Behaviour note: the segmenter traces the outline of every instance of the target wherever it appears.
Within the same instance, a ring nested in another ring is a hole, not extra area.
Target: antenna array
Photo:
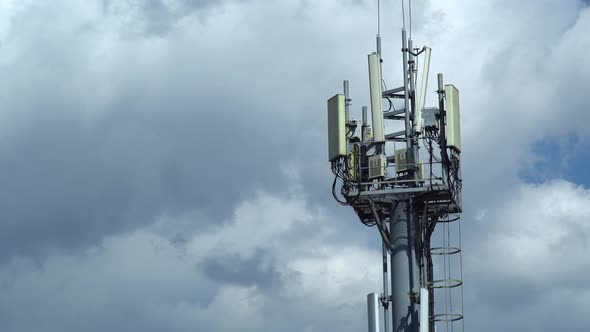
[[[379,312],[383,311],[384,332],[453,331],[463,331],[463,302],[460,229],[460,215],[462,211],[460,159],[461,149],[459,110],[459,91],[451,84],[444,84],[442,74],[437,75],[437,93],[438,105],[426,107],[431,54],[429,47],[414,48],[411,36],[411,0],[409,4],[410,38],[406,36],[404,0],[402,4],[403,19],[402,42],[403,74],[401,86],[390,90],[383,90],[380,24],[380,4],[378,0],[378,18],[377,51],[368,55],[371,118],[369,126],[367,107],[363,106],[360,136],[356,120],[351,119],[351,104],[348,81],[344,81],[344,93],[335,95],[328,102],[329,160],[335,177],[332,187],[333,196],[340,204],[352,207],[363,224],[376,227],[381,238],[383,263],[383,293],[368,295],[369,332],[379,332]],[[422,76],[418,81],[417,58],[421,58]],[[401,130],[386,133],[385,129],[394,127]],[[384,109],[384,100],[388,108]]]

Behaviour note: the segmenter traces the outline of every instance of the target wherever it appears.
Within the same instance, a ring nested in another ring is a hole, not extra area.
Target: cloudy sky
[[[350,79],[354,115],[368,102],[366,55],[374,50],[376,1],[362,0],[54,0],[1,0],[0,5],[0,185],[0,331],[8,331],[362,331],[366,329],[365,294],[381,290],[379,235],[359,223],[351,209],[341,207],[330,197],[331,174],[327,160],[325,99],[340,91],[343,79]],[[590,325],[590,177],[586,171],[590,155],[590,103],[587,98],[590,85],[590,8],[587,0],[413,1],[413,37],[417,44],[433,47],[431,73],[441,72],[460,89],[462,106],[464,202],[463,230],[466,331],[583,331]],[[384,77],[391,87],[400,84],[400,2],[383,1]]]

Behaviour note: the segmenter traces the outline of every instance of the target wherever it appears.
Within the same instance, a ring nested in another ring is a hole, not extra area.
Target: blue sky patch
[[[533,163],[532,167],[525,167],[519,174],[520,178],[527,182],[534,183],[540,183],[557,178],[564,179],[579,184],[590,186],[590,176],[584,166],[590,162],[590,146],[589,142],[581,141],[575,136],[571,136],[560,140],[555,139],[541,140],[534,143],[531,148],[533,153],[538,159]]]

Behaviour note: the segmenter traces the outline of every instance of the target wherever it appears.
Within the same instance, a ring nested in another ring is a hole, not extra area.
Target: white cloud
[[[587,325],[588,296],[589,289],[586,276],[590,273],[590,259],[587,254],[590,249],[590,225],[587,221],[590,217],[590,189],[560,179],[540,184],[522,184],[513,189],[513,193],[491,210],[485,220],[486,226],[469,232],[464,256],[466,315],[470,326],[484,326],[491,331],[500,329],[505,330],[526,328],[535,330],[554,329],[575,330]],[[563,307],[563,303],[571,303],[566,311]]]
[[[523,185],[516,190],[510,201],[497,207],[490,219],[492,229],[476,252],[470,254],[470,266],[483,274],[493,274],[500,278],[517,279],[545,287],[551,287],[557,283],[578,288],[590,270],[590,259],[586,254],[590,248],[590,225],[587,221],[590,217],[590,190],[562,180],[557,180],[552,182],[536,185]],[[478,264],[477,261],[485,261],[487,264]],[[502,259],[493,259],[493,257],[502,257]]]

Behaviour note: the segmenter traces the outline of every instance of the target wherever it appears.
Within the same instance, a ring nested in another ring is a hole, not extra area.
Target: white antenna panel
[[[445,101],[447,125],[446,131],[447,137],[447,146],[452,147],[459,151],[461,150],[460,122],[459,94],[459,92],[454,85],[448,84],[445,87]]]
[[[374,141],[379,142],[385,141],[383,118],[382,95],[382,90],[381,86],[382,82],[381,75],[381,61],[379,53],[373,53],[368,56],[370,89],[370,96],[373,133]]]
[[[345,96],[342,94],[337,94],[328,100],[328,129],[329,157],[329,161],[332,161],[338,157],[346,155],[346,131],[345,120],[346,116],[345,107]]]

